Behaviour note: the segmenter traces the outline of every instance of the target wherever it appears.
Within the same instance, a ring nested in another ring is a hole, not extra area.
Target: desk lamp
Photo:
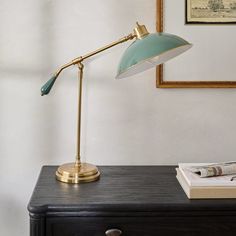
[[[74,163],[69,163],[61,165],[56,172],[56,179],[62,182],[69,183],[91,182],[99,179],[100,173],[97,167],[91,164],[81,162],[81,146],[80,142],[81,138],[81,120],[82,98],[82,92],[83,72],[84,66],[83,62],[90,57],[117,45],[133,39],[135,41],[127,48],[122,57],[118,67],[118,72],[116,78],[119,79],[134,75],[141,72],[163,63],[176,56],[190,49],[192,45],[180,37],[171,34],[163,33],[154,33],[150,34],[144,25],[140,25],[136,23],[137,25],[132,33],[110,44],[85,55],[76,58],[64,65],[53,75],[51,79],[42,86],[41,91],[41,95],[48,95],[60,73],[65,69],[73,65],[77,65],[79,69],[79,78],[78,113],[77,136],[77,148],[76,159]]]

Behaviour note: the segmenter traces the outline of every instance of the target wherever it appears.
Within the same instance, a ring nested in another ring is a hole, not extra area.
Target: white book
[[[218,187],[236,187],[236,179],[233,181],[231,181],[231,178],[236,175],[229,175],[213,177],[204,178],[200,178],[200,176],[199,175],[194,173],[189,170],[189,167],[196,166],[203,166],[211,164],[212,163],[180,163],[179,166],[179,170],[189,186],[192,187],[209,187],[213,186]]]
[[[181,186],[189,199],[203,199],[230,198],[236,198],[236,187],[234,186],[189,186],[189,185],[179,168],[176,169],[177,173],[176,178],[177,178]]]

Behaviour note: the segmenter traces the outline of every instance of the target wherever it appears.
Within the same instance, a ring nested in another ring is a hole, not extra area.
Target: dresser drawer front
[[[210,216],[208,217],[204,216],[204,217],[199,216],[197,217],[51,217],[46,220],[46,236],[106,236],[105,232],[110,229],[118,229],[122,232],[121,236],[179,236],[177,235],[186,236],[216,236],[220,235],[229,236],[235,236],[236,228],[236,220],[234,216],[214,217]]]

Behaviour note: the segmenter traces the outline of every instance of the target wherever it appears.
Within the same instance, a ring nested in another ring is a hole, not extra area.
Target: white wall
[[[155,0],[89,0],[85,1],[71,0],[17,0],[13,1],[1,0],[0,9],[0,106],[1,110],[0,121],[0,236],[28,235],[28,215],[26,207],[38,175],[42,165],[55,165],[74,160],[75,150],[77,68],[71,68],[63,72],[50,96],[40,97],[40,87],[50,76],[57,67],[73,58],[111,42],[130,32],[136,20],[145,23],[151,31],[155,31]],[[85,72],[85,86],[83,120],[83,157],[86,161],[100,165],[133,165],[174,164],[181,162],[205,162],[235,160],[236,106],[236,90],[196,89],[183,89],[161,90],[155,88],[155,69],[151,70],[132,78],[118,81],[114,80],[117,64],[122,53],[127,45],[121,45],[86,63]],[[186,78],[192,75],[186,73]]]
[[[163,13],[164,17],[164,28],[166,32],[170,32],[174,34],[181,35],[182,37],[187,39],[194,45],[191,50],[179,57],[167,62],[164,68],[165,72],[165,80],[168,81],[179,80],[194,81],[198,81],[201,79],[203,81],[220,81],[225,80],[234,81],[236,80],[235,71],[235,63],[234,56],[236,53],[235,41],[236,35],[236,26],[231,24],[226,25],[192,24],[185,24],[185,0],[179,0],[175,1],[171,0],[164,0],[164,9]]]

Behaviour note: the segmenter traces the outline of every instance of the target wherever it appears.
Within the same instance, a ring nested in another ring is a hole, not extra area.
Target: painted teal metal
[[[49,94],[49,93],[55,82],[57,77],[55,76],[54,76],[44,84],[41,89],[41,96],[43,96]]]
[[[138,39],[131,44],[126,50],[123,55],[120,61],[118,68],[117,78],[122,77],[121,75],[129,70],[129,69],[134,67],[134,66],[144,62],[149,59],[152,59],[160,55],[165,56],[162,54],[169,52],[171,50],[186,46],[190,48],[192,46],[187,41],[175,35],[164,33],[155,33],[147,35],[144,39]],[[182,52],[179,50],[180,53],[176,54],[177,53],[173,53],[173,57],[176,56]],[[187,51],[183,49],[182,51]],[[157,62],[155,65],[159,64]]]

